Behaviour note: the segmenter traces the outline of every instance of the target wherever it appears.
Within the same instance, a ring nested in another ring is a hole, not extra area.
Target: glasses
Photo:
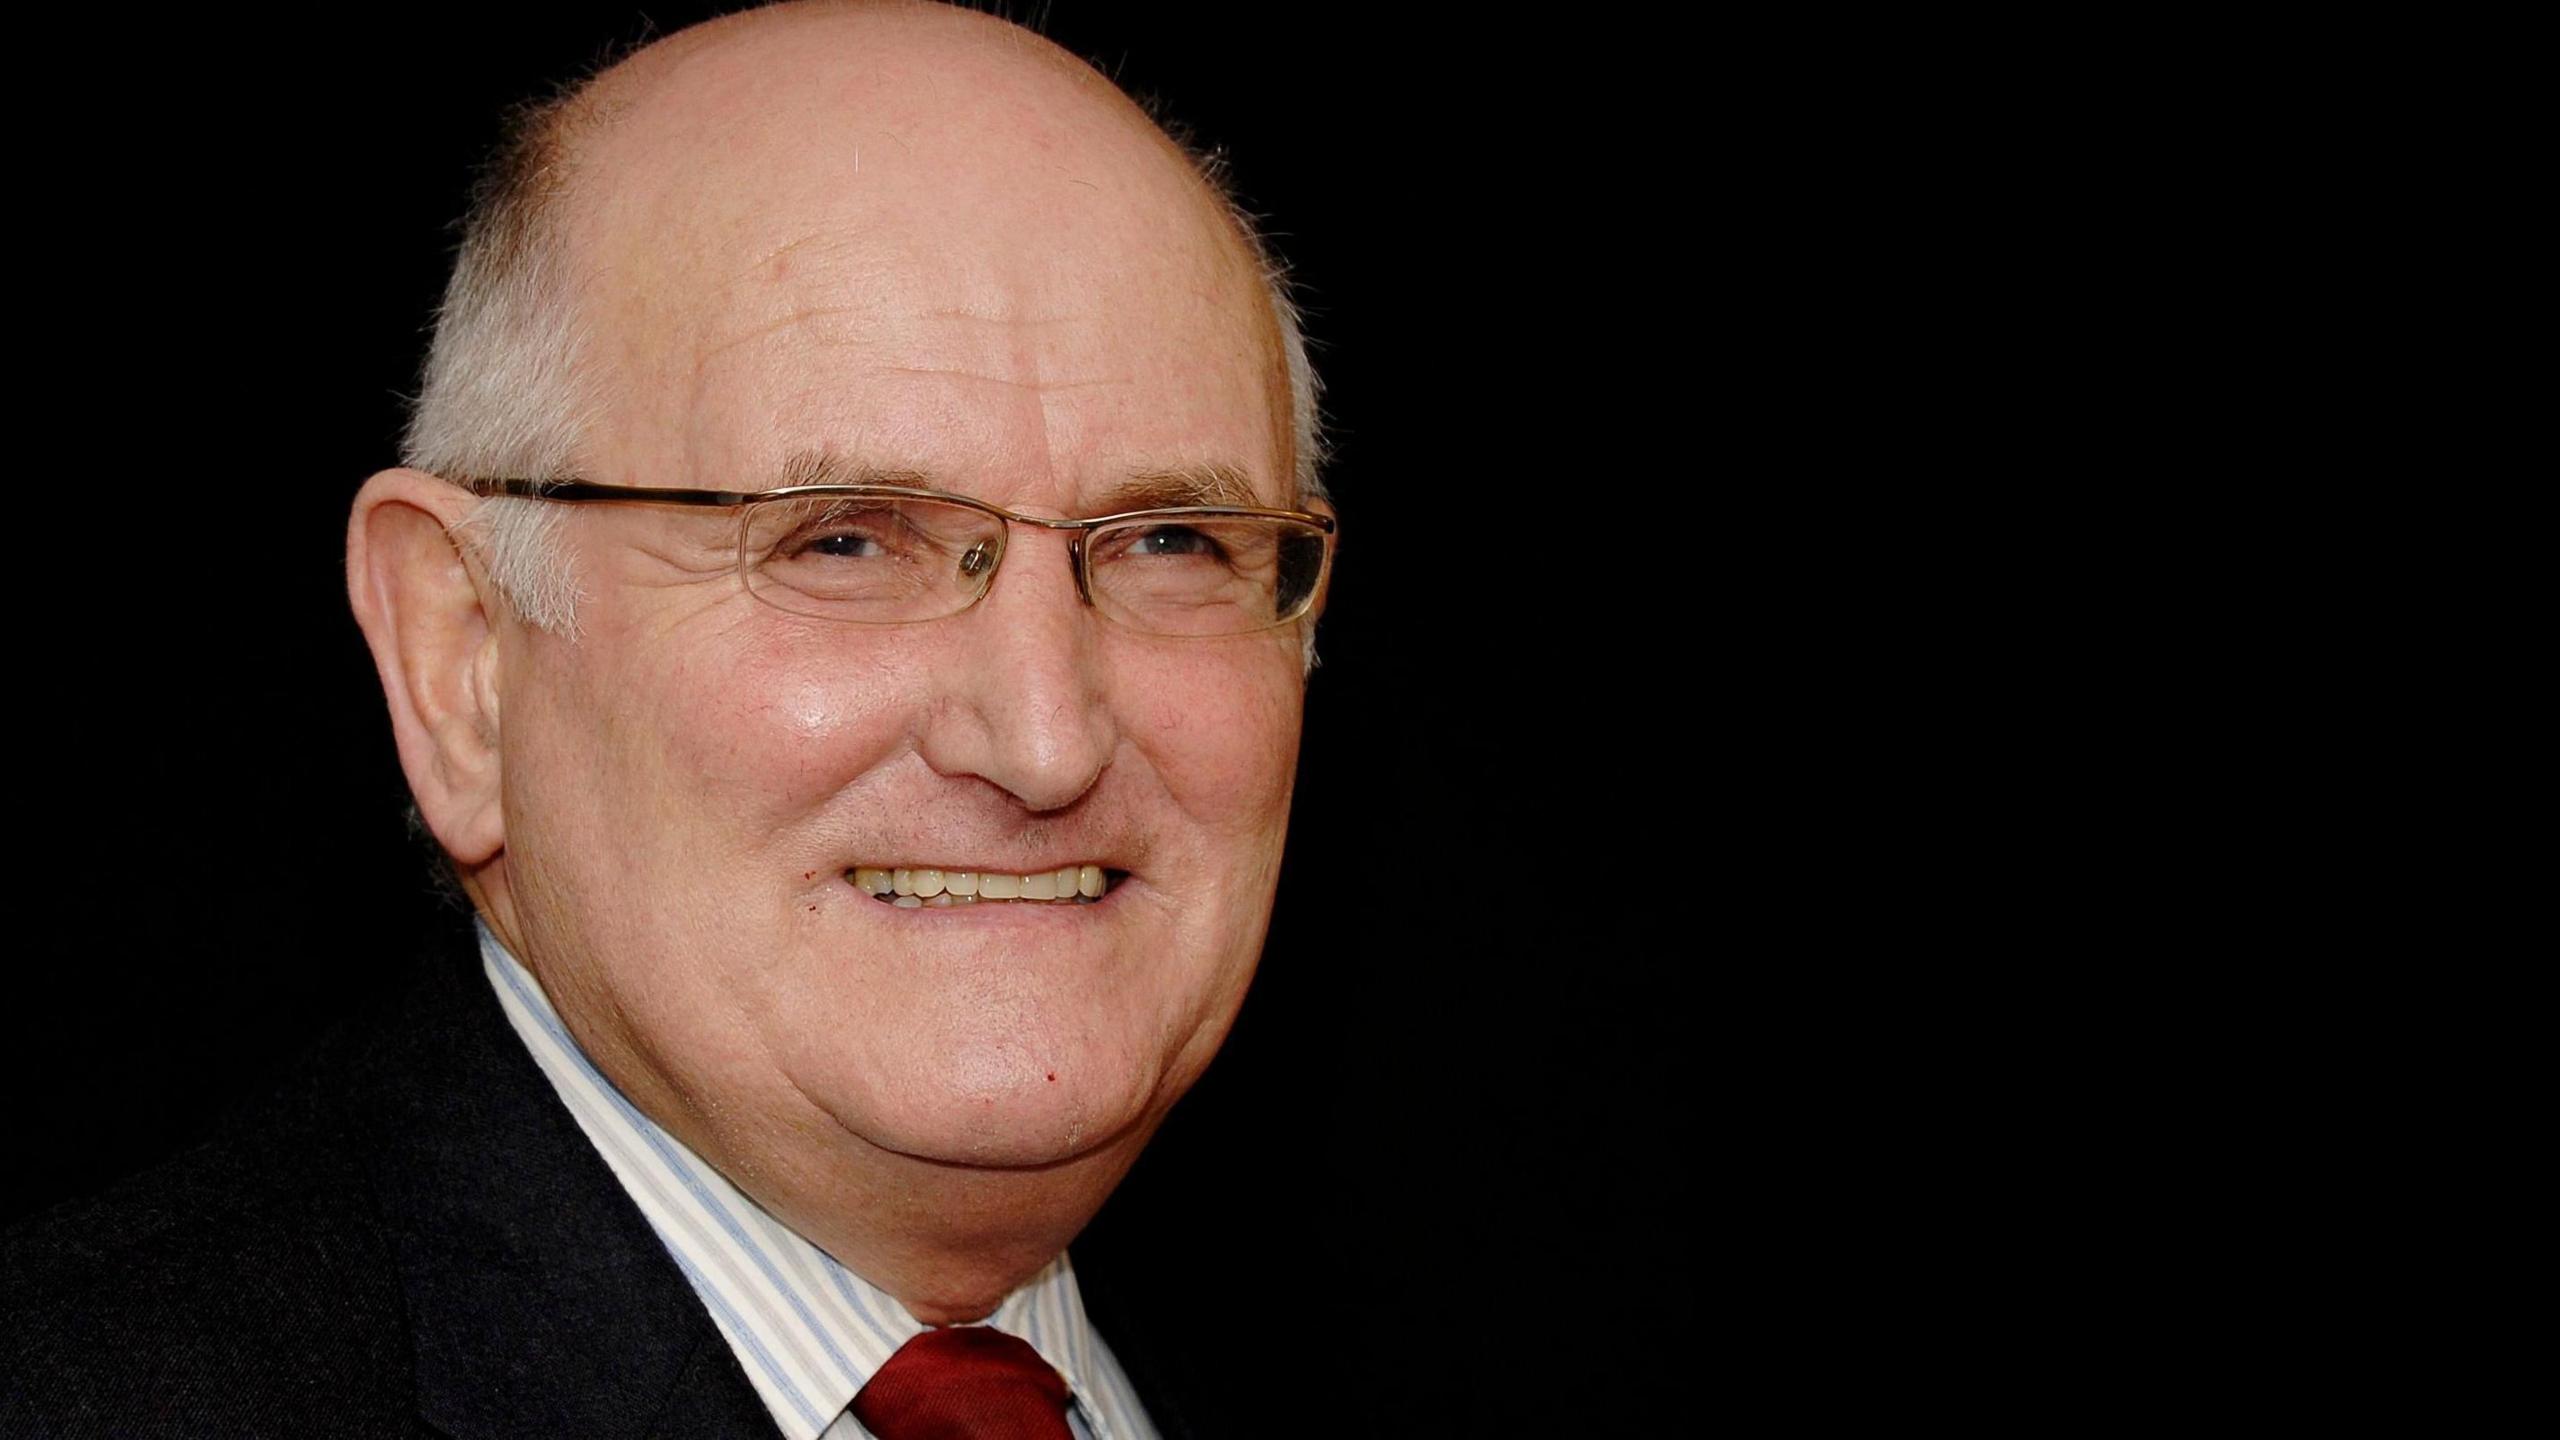
[[[749,492],[622,486],[570,480],[468,479],[454,482],[474,495],[573,503],[619,503],[738,509],[737,572],[750,593],[786,612],[827,620],[886,625],[941,619],[965,611],[990,592],[1014,524],[1071,532],[1068,557],[1080,598],[1107,620],[1134,633],[1210,639],[1285,626],[1315,611],[1325,590],[1336,526],[1332,517],[1299,511],[1229,506],[1160,507],[1079,520],[1021,515],[965,496],[901,486],[808,485]]]

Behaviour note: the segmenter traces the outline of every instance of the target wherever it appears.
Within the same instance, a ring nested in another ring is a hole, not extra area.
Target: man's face
[[[991,593],[969,612],[937,622],[878,628],[797,617],[758,601],[734,577],[735,514],[619,505],[562,512],[585,598],[576,640],[510,628],[500,669],[508,924],[581,1039],[616,1078],[670,1103],[732,1172],[811,1165],[842,1144],[989,1166],[1041,1165],[1143,1135],[1204,1066],[1240,1004],[1268,920],[1297,751],[1303,680],[1299,628],[1204,642],[1117,631],[1077,600],[1062,534],[1018,526]],[[852,129],[794,142],[734,138],[718,113],[623,123],[595,159],[624,179],[580,215],[572,246],[591,282],[592,348],[614,381],[584,473],[612,483],[750,489],[776,484],[796,457],[831,456],[1040,516],[1105,514],[1134,476],[1207,465],[1233,466],[1265,505],[1290,503],[1285,410],[1259,287],[1202,194],[1142,135],[1095,138],[1036,104],[1004,121],[1023,131],[992,166],[974,137]],[[858,866],[1020,876],[1087,864],[1119,877],[1100,903],[894,908],[856,888]]]

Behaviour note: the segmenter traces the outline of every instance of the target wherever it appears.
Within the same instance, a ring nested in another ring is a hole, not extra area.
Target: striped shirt
[[[925,1329],[904,1307],[770,1215],[625,1098],[586,1058],[530,975],[482,924],[479,934],[484,968],[509,1021],[588,1138],[654,1229],[716,1323],[786,1440],[872,1440],[846,1408],[865,1382],[905,1341]],[[1155,1432],[1120,1366],[1088,1321],[1068,1258],[1062,1253],[1029,1283],[1006,1297],[985,1324],[1024,1340],[1065,1378],[1072,1396],[1068,1419],[1080,1440],[1155,1440]]]

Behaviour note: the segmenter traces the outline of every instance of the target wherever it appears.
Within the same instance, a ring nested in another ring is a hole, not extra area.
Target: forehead
[[[582,163],[569,240],[605,409],[589,461],[598,473],[648,484],[767,484],[790,456],[816,451],[939,474],[959,488],[1025,502],[1064,499],[1129,472],[1214,464],[1242,470],[1267,500],[1285,498],[1287,403],[1269,302],[1245,248],[1211,194],[1170,145],[1099,79],[1040,51],[851,34],[829,47],[720,46],[677,59],[611,119]]]

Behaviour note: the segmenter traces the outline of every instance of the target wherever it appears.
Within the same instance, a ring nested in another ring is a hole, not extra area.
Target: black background
[[[1665,148],[1661,98],[1620,91],[1624,36],[1521,31],[1457,7],[1234,7],[1061,2],[1043,28],[1219,146],[1301,281],[1339,457],[1330,474],[1347,536],[1313,683],[1289,863],[1260,980],[1230,1045],[1107,1214],[1163,1235],[1168,1265],[1218,1265],[1258,1234],[1290,1234],[1264,1277],[1342,1286],[1339,1350],[1381,1373],[1411,1427],[1603,1418],[1668,1369],[1701,1309],[1706,1186],[1727,1138],[1710,1132],[1698,1071],[1717,1047],[1695,1007],[1715,870],[1703,835],[1729,777],[1708,760],[1705,622],[1637,599],[1647,580],[1704,565],[1687,523],[1610,496],[1701,494],[1701,272],[1651,269],[1662,242],[1704,250],[1700,171]],[[422,925],[435,911],[368,657],[345,607],[340,561],[346,505],[366,474],[390,462],[469,177],[505,106],[710,6],[452,4],[384,19],[368,6],[193,15],[108,46],[35,44],[83,93],[28,163],[46,194],[19,296],[22,471],[16,1001],[9,1009],[10,1217],[87,1192],[180,1146],[395,971],[365,940]]]

